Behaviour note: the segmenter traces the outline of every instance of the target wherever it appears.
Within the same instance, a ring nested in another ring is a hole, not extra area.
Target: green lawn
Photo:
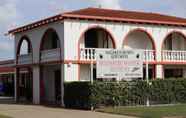
[[[186,105],[172,105],[168,106],[161,106],[145,107],[118,107],[114,108],[110,107],[99,109],[96,110],[96,111],[108,113],[118,114],[122,115],[135,116],[142,118],[158,118],[171,117],[176,116],[180,118],[186,118]]]

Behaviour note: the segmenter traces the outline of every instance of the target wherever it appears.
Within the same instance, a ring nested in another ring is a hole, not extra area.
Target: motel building
[[[94,63],[93,75],[94,79],[104,80],[100,78],[96,78],[96,49],[108,48],[111,49],[138,49],[143,50],[144,74],[145,72],[145,64],[149,63],[149,77],[152,79],[160,78],[161,79],[174,77],[175,78],[182,78],[186,77],[186,19],[152,13],[148,13],[129,11],[114,10],[97,8],[87,8],[64,13],[35,22],[9,31],[10,35],[14,36],[15,47],[14,74],[15,75],[14,84],[15,89],[14,93],[16,101],[30,101],[34,104],[56,104],[63,105],[63,93],[64,89],[63,84],[65,82],[80,81],[90,81],[91,71],[90,64]],[[130,78],[121,78],[125,80]]]

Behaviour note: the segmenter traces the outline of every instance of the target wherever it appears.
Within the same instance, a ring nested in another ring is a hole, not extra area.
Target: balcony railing
[[[143,57],[144,55],[143,60],[146,61],[155,61],[155,50],[143,50]]]
[[[53,61],[57,61],[60,60],[60,48],[56,48],[56,49],[45,50],[41,51],[41,62]]]
[[[174,61],[179,62],[186,61],[186,51],[174,51],[170,50],[172,51],[168,50],[164,50],[163,52],[162,50],[162,60],[165,61]]]
[[[30,54],[26,54],[18,55],[18,64],[31,64],[32,62],[32,53],[28,53]]]
[[[80,60],[87,61],[95,61],[96,59],[96,48],[81,48],[80,55]],[[143,50],[144,57],[143,58],[144,61],[148,60],[149,61],[154,61],[155,59],[155,51],[153,50]]]

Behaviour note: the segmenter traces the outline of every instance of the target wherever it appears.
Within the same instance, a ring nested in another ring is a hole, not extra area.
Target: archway
[[[45,32],[42,39],[41,38],[40,53],[40,93],[40,98],[41,104],[49,104],[61,105],[61,68],[61,64],[57,62],[61,61],[61,50],[60,41],[59,37],[57,33],[54,29],[48,28]]]
[[[32,71],[32,67],[29,65],[32,64],[32,54],[33,54],[32,50],[32,46],[30,40],[27,36],[23,36],[20,40],[18,44],[16,56],[16,64],[21,66],[16,67],[16,72],[17,80],[16,78],[17,87],[16,85],[17,95],[18,101],[28,102],[32,102],[33,96],[33,82]],[[25,66],[22,66],[23,65]]]
[[[101,48],[116,48],[116,44],[113,36],[109,30],[100,26],[92,26],[87,29],[82,33],[78,43],[78,59],[82,61],[88,61],[86,62],[94,61],[95,59],[95,50]],[[82,80],[89,81],[90,77],[90,64],[88,63],[86,64],[80,64],[79,67],[79,80]],[[93,75],[95,80],[96,78],[96,69],[94,64]]]
[[[174,31],[172,32],[170,32],[164,39],[162,43],[162,61],[165,62],[173,63],[178,62],[182,62],[186,61],[186,37],[182,32]],[[185,78],[186,76],[186,68],[184,66],[180,65],[164,65],[164,77],[167,78],[172,78],[170,77],[179,78]]]
[[[144,58],[143,56],[144,63],[145,62],[154,62],[155,60],[155,56],[156,58],[155,54],[156,48],[155,43],[150,33],[149,34],[146,30],[142,29],[136,29],[129,31],[129,32],[125,37],[123,43],[123,48],[126,49],[139,49],[143,51]],[[149,77],[150,79],[155,78],[155,65],[151,64],[149,67]],[[143,76],[144,80],[146,77],[144,76],[146,76],[145,72],[145,68],[143,69],[144,77]]]

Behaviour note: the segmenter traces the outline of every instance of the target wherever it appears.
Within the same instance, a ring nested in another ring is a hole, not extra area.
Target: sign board
[[[121,78],[119,79],[126,78],[142,78],[143,76],[143,54],[141,50],[128,50],[120,49],[122,50],[114,49],[98,49],[96,50],[96,54],[97,66],[96,64],[97,72],[97,78]]]

